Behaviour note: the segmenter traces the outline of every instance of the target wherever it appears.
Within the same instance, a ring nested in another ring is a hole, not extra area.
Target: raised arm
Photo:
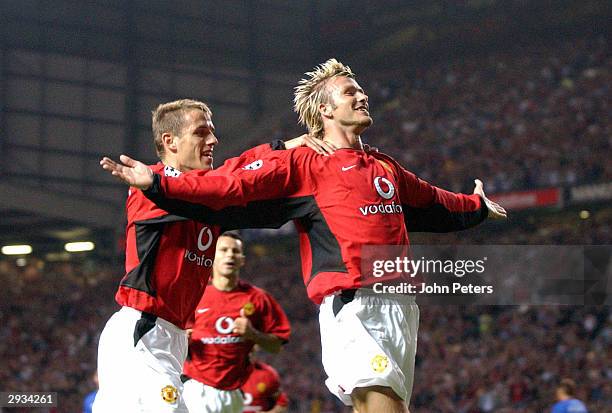
[[[486,198],[481,180],[475,180],[476,185],[473,194],[469,195],[450,192],[434,186],[425,181],[420,179],[410,172],[400,167],[399,169],[401,185],[400,196],[402,201],[407,229],[412,232],[449,232],[467,229],[479,224],[487,218],[499,219],[506,218],[506,212],[502,207]]]
[[[160,192],[169,198],[178,199],[207,206],[217,210],[230,206],[243,206],[252,201],[278,198],[292,195],[299,186],[299,180],[296,176],[296,170],[290,170],[290,164],[287,155],[293,151],[275,151],[259,159],[248,163],[239,158],[235,158],[229,161],[220,169],[212,171],[193,171],[177,177],[170,177],[160,176]]]
[[[143,191],[144,195],[162,209],[172,214],[211,224],[221,225],[224,230],[251,228],[278,228],[289,221],[304,217],[310,210],[310,204],[299,197],[293,198],[282,198],[250,202],[243,206],[234,206],[216,210],[204,205],[174,199],[166,198],[159,188],[160,175],[155,175],[153,185],[147,190]]]
[[[153,173],[147,165],[126,155],[120,155],[120,163],[107,157],[103,157],[100,162],[101,167],[108,171],[114,176],[118,178],[128,185],[144,190],[149,188],[153,182]],[[276,140],[268,144],[259,145],[245,152],[233,160],[239,159],[242,163],[247,164],[258,159],[273,150],[293,149],[302,146],[309,147],[317,153],[327,156],[335,152],[336,149],[332,144],[313,137],[307,134],[285,141]]]

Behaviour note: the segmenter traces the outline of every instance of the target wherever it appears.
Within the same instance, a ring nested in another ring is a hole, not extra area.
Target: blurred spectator
[[[98,391],[98,387],[99,385],[97,373],[98,372],[94,373],[92,377],[92,381],[95,385],[95,389],[87,394],[84,399],[83,404],[83,413],[92,413],[93,404]]]

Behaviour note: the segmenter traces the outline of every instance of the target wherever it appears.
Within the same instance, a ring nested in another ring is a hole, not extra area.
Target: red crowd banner
[[[546,188],[548,189],[543,189],[502,193],[490,195],[489,198],[503,206],[505,209],[512,210],[528,209],[528,208],[552,206],[560,206],[562,199],[562,193],[560,188]]]

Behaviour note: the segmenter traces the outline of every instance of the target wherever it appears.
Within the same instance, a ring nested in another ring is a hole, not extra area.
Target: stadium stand
[[[487,193],[546,187],[561,187],[612,181],[610,109],[609,105],[612,65],[606,38],[596,38],[521,49],[424,68],[410,74],[365,76],[364,85],[377,112],[369,140],[430,182],[458,191],[470,190],[474,176],[484,179]],[[571,376],[578,384],[580,397],[593,412],[612,411],[612,368],[609,362],[612,345],[612,317],[608,307],[544,306],[455,307],[435,306],[422,308],[412,412],[515,413],[543,411],[553,402],[555,386],[561,377]],[[60,411],[78,411],[85,395],[92,389],[89,380],[96,364],[97,339],[106,319],[116,310],[112,297],[122,271],[121,264],[86,260],[54,263],[31,259],[22,268],[10,260],[0,261],[0,353],[3,361],[0,376],[3,391],[57,391],[60,395]],[[308,301],[301,280],[294,244],[276,238],[250,245],[247,253],[253,256],[243,274],[276,296],[292,321],[292,340],[278,357],[261,357],[278,369],[291,402],[289,412],[331,413],[348,411],[330,396],[323,383],[316,307]],[[526,214],[519,220],[465,233],[440,236],[415,236],[416,242],[478,244],[610,244],[612,240],[612,210],[600,209],[581,221],[574,212]],[[292,117],[271,136],[287,137],[297,131]]]

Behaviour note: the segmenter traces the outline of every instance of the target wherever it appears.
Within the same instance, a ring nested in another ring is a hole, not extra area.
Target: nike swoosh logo
[[[199,314],[205,313],[205,312],[210,310],[210,308],[201,308],[203,309],[198,309],[197,312]]]
[[[342,166],[342,171],[347,171],[357,166],[358,165],[351,165],[353,166],[343,167]]]

